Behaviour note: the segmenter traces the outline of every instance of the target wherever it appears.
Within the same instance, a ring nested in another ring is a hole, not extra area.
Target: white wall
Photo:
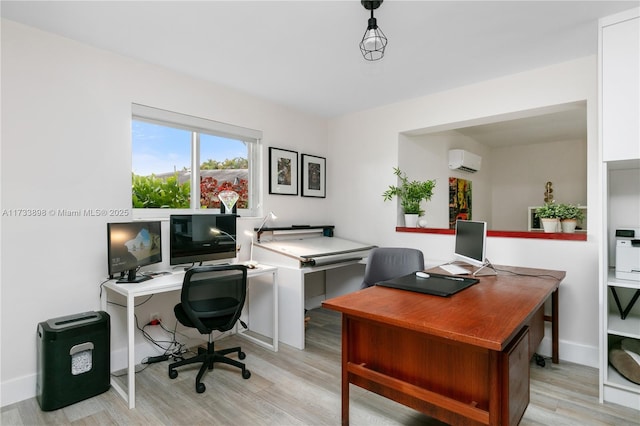
[[[580,140],[565,140],[521,146],[495,148],[490,151],[490,159],[492,167],[491,187],[492,195],[492,229],[509,230],[527,230],[528,223],[527,214],[529,206],[539,206],[544,203],[545,183],[549,181],[553,183],[553,195],[556,202],[587,205],[587,183],[586,166],[587,162],[586,141]]]
[[[273,146],[326,157],[326,120],[302,114],[242,93],[206,83],[147,64],[135,61],[2,19],[2,210],[21,209],[130,209],[131,161],[130,138],[131,103],[138,103],[263,131],[263,190],[268,193],[268,147]],[[44,217],[2,217],[1,374],[3,405],[34,396],[36,379],[36,328],[38,323],[51,318],[99,309],[100,283],[106,278],[106,223],[121,217],[56,217],[48,214]],[[302,216],[308,224],[331,222],[327,200],[265,194],[263,211],[275,210],[282,224],[296,223]],[[173,318],[172,307],[178,299],[162,297],[154,299],[154,310],[160,306],[167,317]],[[119,327],[124,319],[120,308],[111,308],[113,327]],[[247,229],[257,226],[261,218],[244,218],[239,225]],[[124,337],[114,333],[113,345],[118,353],[124,348]],[[142,306],[136,310],[143,321],[147,320],[149,308]]]
[[[330,119],[329,132],[328,192],[335,210],[343,213],[335,216],[336,233],[340,236],[379,245],[416,247],[424,251],[426,263],[434,265],[452,260],[453,236],[395,232],[397,217],[397,203],[383,202],[382,193],[389,185],[397,183],[391,169],[399,164],[399,135],[405,132],[441,126],[450,129],[449,123],[457,123],[561,104],[587,100],[587,192],[590,230],[598,230],[600,221],[601,199],[598,189],[597,98],[597,70],[595,56],[576,60],[455,89],[428,96]],[[488,238],[488,257],[495,264],[513,265],[565,270],[567,274],[560,291],[560,358],[596,367],[598,363],[598,234],[589,230],[587,242],[502,238]],[[402,168],[428,177],[432,158],[414,156],[412,164],[403,163]],[[433,200],[449,189],[439,181]]]

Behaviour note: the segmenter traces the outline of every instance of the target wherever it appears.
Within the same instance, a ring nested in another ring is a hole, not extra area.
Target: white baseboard
[[[594,368],[599,368],[599,352],[598,347],[585,345],[567,341],[561,340],[559,342],[559,357],[561,362],[564,361],[587,366]],[[550,335],[550,332],[547,332],[536,352],[540,355],[547,357],[551,357],[552,351],[552,343]]]

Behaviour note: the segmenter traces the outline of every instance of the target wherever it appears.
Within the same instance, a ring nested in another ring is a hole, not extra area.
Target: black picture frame
[[[274,147],[269,147],[269,193],[283,195],[298,195],[298,152]]]
[[[326,198],[326,158],[307,154],[301,154],[301,173],[300,180],[302,189],[301,194],[304,197],[309,197]]]

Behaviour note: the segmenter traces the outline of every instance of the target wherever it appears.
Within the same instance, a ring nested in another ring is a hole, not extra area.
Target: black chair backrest
[[[247,267],[242,265],[222,265],[220,266],[209,266],[195,267],[187,270],[184,277],[181,295],[181,304],[185,313],[201,334],[208,334],[213,330],[224,331],[232,329],[241,314],[246,295]]]
[[[368,256],[363,282],[360,288],[364,288],[372,286],[379,282],[400,277],[424,269],[424,258],[423,254],[420,250],[411,248],[387,247],[379,247],[371,250]]]

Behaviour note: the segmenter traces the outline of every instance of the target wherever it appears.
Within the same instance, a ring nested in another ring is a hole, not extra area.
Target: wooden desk
[[[475,424],[508,425],[519,422],[529,402],[529,360],[544,335],[544,302],[553,294],[554,327],[557,331],[557,289],[566,272],[522,268],[496,267],[502,270],[537,276],[518,276],[501,271],[499,276],[478,277],[480,282],[448,298],[376,286],[325,301],[322,306],[342,313],[342,424],[349,424],[349,383],[355,384],[448,423],[458,425]]]

